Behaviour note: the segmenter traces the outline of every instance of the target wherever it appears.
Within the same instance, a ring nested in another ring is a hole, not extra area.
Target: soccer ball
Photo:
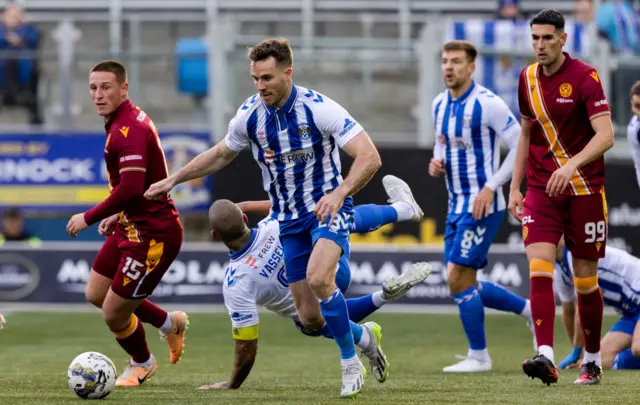
[[[116,380],[116,370],[112,361],[106,356],[97,352],[86,352],[77,356],[71,363],[68,369],[68,384],[75,394],[84,399],[101,399],[109,395],[115,386]]]

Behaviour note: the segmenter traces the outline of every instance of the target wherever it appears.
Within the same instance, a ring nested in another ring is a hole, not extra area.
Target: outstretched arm
[[[257,353],[258,340],[257,338],[252,340],[235,340],[234,366],[231,377],[229,381],[217,383],[212,385],[206,385],[199,388],[202,390],[229,389],[238,389],[248,376],[254,364]]]

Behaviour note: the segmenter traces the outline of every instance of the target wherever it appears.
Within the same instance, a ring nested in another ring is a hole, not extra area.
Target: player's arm
[[[236,389],[240,387],[247,377],[252,369],[257,355],[258,341],[258,324],[244,329],[238,333],[247,337],[245,338],[241,338],[234,336],[235,342],[234,366],[230,381],[229,382],[229,388]]]
[[[347,176],[334,192],[338,192],[346,198],[355,194],[365,186],[371,179],[381,166],[381,160],[377,149],[370,138],[367,133],[363,130],[342,147],[345,152],[354,159],[354,161]]]
[[[264,215],[268,215],[272,207],[271,201],[267,200],[261,201],[247,201],[241,202],[236,204],[240,210],[244,213],[254,213]]]
[[[122,211],[137,198],[142,197],[144,191],[147,161],[147,147],[149,141],[154,134],[150,133],[150,129],[137,126],[132,126],[126,136],[117,131],[111,138],[111,146],[117,155],[120,180],[119,184],[103,202],[95,206],[84,214],[84,220],[88,226],[109,217]]]
[[[495,191],[507,182],[511,176],[513,171],[515,160],[517,143],[521,130],[520,126],[504,101],[497,97],[492,97],[491,110],[489,117],[489,125],[495,132],[499,134],[500,138],[509,149],[509,152],[499,168],[486,182],[474,201],[472,213],[473,217],[477,220],[486,216],[495,197]]]
[[[640,131],[637,131],[632,128],[628,128],[627,133],[627,137],[629,145],[630,152],[632,157],[635,169],[637,181],[640,187]]]
[[[521,132],[519,137],[517,143],[512,176],[511,180],[509,196],[509,210],[513,217],[520,221],[522,220],[522,211],[523,197],[521,191],[521,186],[526,172],[530,139],[531,121],[527,118],[523,117],[521,120]]]
[[[434,137],[435,141],[433,151],[433,157],[430,162],[428,169],[429,175],[433,177],[437,177],[445,172],[444,163],[444,159],[445,153],[444,146],[438,139],[438,134],[436,133]],[[436,111],[438,104],[442,102],[442,97],[439,96],[434,99],[432,103],[432,117],[434,125],[434,132],[437,128],[437,111]]]
[[[205,152],[201,153],[193,159],[185,166],[168,178],[172,187],[187,181],[207,176],[217,172],[233,161],[238,154],[240,150],[235,150],[228,146],[227,139],[224,139]]]

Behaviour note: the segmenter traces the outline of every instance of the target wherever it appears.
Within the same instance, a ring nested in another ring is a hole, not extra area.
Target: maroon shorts
[[[183,235],[183,231],[180,222],[176,220],[176,226],[167,227],[166,231],[162,234],[138,238],[140,242],[133,242],[128,239],[125,233],[117,231],[107,238],[97,255],[92,267],[94,271],[112,280],[111,289],[118,295],[124,298],[131,299],[145,298],[152,293],[180,251]]]
[[[565,196],[549,197],[544,190],[529,188],[525,195],[522,225],[523,238],[525,246],[539,242],[546,242],[557,245],[562,235],[564,234],[567,247],[574,257],[578,258],[594,260],[604,257],[607,237],[607,205],[604,190],[599,194],[580,196]]]

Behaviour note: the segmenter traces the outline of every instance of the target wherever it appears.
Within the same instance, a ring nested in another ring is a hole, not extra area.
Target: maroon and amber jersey
[[[552,173],[584,148],[595,134],[590,121],[600,115],[610,114],[609,107],[597,71],[587,64],[564,53],[565,61],[557,72],[550,76],[544,75],[538,63],[530,65],[521,72],[519,80],[519,106],[522,117],[530,120],[531,126],[527,173],[528,186],[544,189]],[[604,158],[600,157],[579,169],[564,194],[569,195],[587,195],[601,192],[604,182]]]
[[[129,201],[126,207],[120,214],[120,229],[131,242],[141,242],[141,235],[148,234],[154,235],[163,233],[170,221],[175,221],[178,216],[178,212],[169,196],[164,196],[159,200],[148,200],[142,195],[152,184],[168,177],[168,171],[165,156],[161,145],[156,127],[146,113],[127,100],[116,111],[106,126],[107,137],[104,154],[109,178],[109,187],[112,193],[119,185],[122,173],[132,171],[145,173],[144,187],[142,193]],[[175,228],[172,223],[171,229]]]

